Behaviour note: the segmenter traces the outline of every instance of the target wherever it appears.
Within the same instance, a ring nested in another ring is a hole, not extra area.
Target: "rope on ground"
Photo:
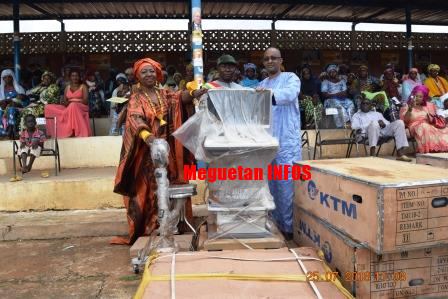
[[[289,249],[289,250],[295,257],[303,273],[307,273],[308,272],[305,266],[297,254],[293,249]],[[318,299],[323,299],[323,298],[320,292],[314,282],[310,280],[308,280],[309,283],[311,287],[316,295]]]

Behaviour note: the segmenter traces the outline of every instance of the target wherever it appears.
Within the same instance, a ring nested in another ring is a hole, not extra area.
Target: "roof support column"
[[[277,47],[277,40],[276,27],[275,25],[276,19],[274,19],[271,24],[271,47]]]
[[[411,15],[411,10],[409,5],[407,5],[406,8],[406,31],[407,51],[407,60],[408,70],[412,68],[413,66],[413,47],[414,49],[412,42]]]
[[[20,81],[20,72],[21,68],[20,63],[20,29],[19,25],[20,15],[19,9],[20,5],[20,0],[14,0],[13,3],[13,38],[14,60],[14,69],[16,78],[19,83]]]
[[[62,19],[61,19],[57,21],[61,22],[60,23],[60,49],[63,54],[63,57],[65,57],[66,45],[66,36],[65,25]]]
[[[357,22],[353,22],[351,28],[351,37],[350,35],[351,43],[351,50],[354,51],[356,50],[356,25],[359,23]]]

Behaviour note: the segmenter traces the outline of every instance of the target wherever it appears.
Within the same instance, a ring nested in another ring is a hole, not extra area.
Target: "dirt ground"
[[[10,299],[15,298],[87,298],[132,298],[140,282],[140,276],[134,275],[130,264],[129,247],[125,246],[109,245],[110,237],[91,237],[87,238],[78,238],[30,241],[8,241],[0,242],[0,298]]]

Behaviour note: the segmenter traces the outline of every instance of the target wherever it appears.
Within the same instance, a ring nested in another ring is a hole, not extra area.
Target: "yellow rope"
[[[349,291],[343,287],[341,282],[337,277],[336,280],[332,281],[335,286],[348,298],[351,299],[355,299]],[[318,250],[318,256],[325,261],[322,263],[324,267],[327,272],[331,272],[332,270],[326,263],[324,258],[324,254],[322,250]]]
[[[199,273],[195,274],[175,274],[175,281],[196,280],[201,280],[224,279],[232,280],[255,281],[284,281],[307,282],[307,278],[306,275],[272,275],[250,274],[213,273]],[[143,298],[144,292],[151,281],[171,281],[171,275],[152,275],[150,269],[154,262],[158,256],[158,254],[154,254],[149,257],[147,262],[145,265],[145,269],[143,275],[142,280],[136,293],[133,299],[139,299]],[[352,299],[354,298],[342,285],[338,279],[333,280],[335,281],[331,281],[347,298]],[[323,263],[326,270],[331,271],[331,269],[324,263]],[[322,281],[325,281],[325,277],[321,275]],[[323,252],[319,252],[319,254],[323,256]]]

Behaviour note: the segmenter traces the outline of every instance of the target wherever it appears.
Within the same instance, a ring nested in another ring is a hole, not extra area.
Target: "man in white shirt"
[[[371,156],[375,155],[376,146],[378,145],[378,141],[380,137],[394,137],[397,150],[397,160],[409,162],[412,160],[403,154],[403,149],[409,146],[406,135],[404,122],[401,120],[397,120],[391,123],[385,119],[381,113],[372,110],[371,101],[364,98],[361,102],[361,109],[353,115],[351,125],[353,129],[357,130],[357,134],[366,134],[369,141],[370,151]]]

